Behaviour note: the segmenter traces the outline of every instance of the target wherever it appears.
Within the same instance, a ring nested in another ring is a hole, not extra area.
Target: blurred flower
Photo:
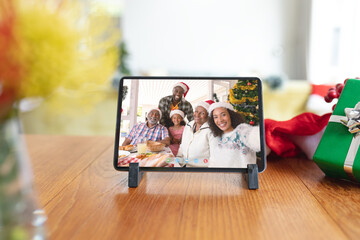
[[[118,65],[118,51],[117,47],[120,39],[120,32],[110,18],[97,9],[89,11],[86,2],[76,2],[68,0],[2,0],[0,6],[0,118],[4,117],[9,111],[14,101],[29,97],[46,97],[53,96],[66,90],[70,90],[79,95],[85,95],[107,83]],[[86,105],[97,99],[86,100]]]
[[[23,177],[31,175],[30,170],[27,166],[27,156],[24,144],[21,140],[17,115],[12,117],[17,102],[25,98],[41,97],[54,106],[50,108],[59,112],[60,108],[56,107],[57,101],[51,100],[65,92],[70,95],[85,96],[87,100],[83,100],[84,106],[93,105],[99,98],[88,94],[97,89],[102,88],[110,79],[118,65],[118,46],[120,38],[120,33],[110,18],[97,9],[89,10],[86,1],[76,2],[72,0],[0,0],[0,239],[43,239],[42,231],[45,217],[35,211],[37,207],[33,198],[31,180]]]
[[[16,57],[14,53],[14,50],[16,46],[15,37],[15,19],[16,19],[14,6],[10,0],[5,0],[0,3],[0,119],[7,115],[11,108],[13,103],[16,98],[16,89],[20,88],[20,68],[19,64],[16,60]]]

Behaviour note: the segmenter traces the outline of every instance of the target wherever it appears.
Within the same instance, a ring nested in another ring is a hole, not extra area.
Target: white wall
[[[360,43],[360,0],[318,0],[313,2],[312,11],[312,22],[310,48],[310,59],[309,78],[311,82],[318,84],[342,83],[346,78],[360,77]]]
[[[126,41],[130,55],[129,65],[135,73],[145,72],[157,69],[164,69],[170,73],[188,75],[222,75],[227,76],[256,74],[261,77],[270,74],[277,74],[285,72],[289,77],[297,79],[305,77],[304,44],[302,31],[306,30],[305,22],[300,20],[305,10],[300,6],[311,0],[164,0],[125,0],[122,24],[124,41]]]

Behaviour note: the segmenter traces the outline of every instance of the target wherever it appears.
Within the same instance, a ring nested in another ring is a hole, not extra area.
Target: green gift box
[[[360,142],[360,133],[356,134],[349,132],[349,128],[340,122],[348,119],[345,113],[345,108],[354,108],[360,101],[360,80],[354,79],[348,79],[344,87],[333,113],[327,125],[323,135],[314,155],[313,160],[327,176],[355,181],[360,181],[360,151],[358,151]]]

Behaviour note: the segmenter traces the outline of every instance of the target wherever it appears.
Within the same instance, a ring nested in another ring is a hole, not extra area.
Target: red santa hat
[[[184,112],[180,110],[172,110],[170,113],[170,119],[173,115],[178,114],[184,119],[185,115],[184,117]]]
[[[211,104],[216,103],[212,100],[208,100],[206,101],[202,101],[198,103],[195,105],[195,109],[199,106],[200,106],[204,108],[208,111],[209,111],[209,108]]]
[[[185,98],[189,90],[189,86],[183,82],[179,82],[177,83],[172,87],[174,88],[178,86],[182,88],[183,88],[184,92],[184,95],[183,95]]]
[[[216,109],[216,108],[220,108],[220,107],[228,109],[234,111],[234,110],[233,106],[229,103],[225,102],[217,102],[213,104],[211,104],[211,106],[209,108],[208,113],[209,111],[209,116],[211,116],[212,111]]]

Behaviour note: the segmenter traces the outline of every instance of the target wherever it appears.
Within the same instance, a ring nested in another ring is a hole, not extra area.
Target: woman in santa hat
[[[184,117],[188,118],[188,122],[193,120],[193,108],[190,102],[188,102],[185,98],[189,90],[189,86],[183,82],[178,82],[180,83],[176,83],[173,87],[173,94],[162,98],[159,102],[158,107],[161,111],[162,113],[162,117],[160,120],[160,124],[168,128],[171,126],[170,112],[173,110],[180,110],[184,112]]]
[[[208,110],[212,103],[215,103],[211,100],[199,102],[195,107],[194,120],[186,124],[182,137],[182,140],[177,156],[181,158],[180,165],[185,165],[188,167],[208,167],[208,163],[210,155],[210,143],[213,137],[210,130],[208,123]]]
[[[260,139],[259,128],[258,126],[254,126],[244,123],[243,116],[235,112],[233,106],[229,103],[219,102],[211,105],[209,109],[209,126],[214,137],[210,144],[210,156],[209,167],[228,168],[247,168],[247,164],[256,164],[256,152],[260,152]]]

